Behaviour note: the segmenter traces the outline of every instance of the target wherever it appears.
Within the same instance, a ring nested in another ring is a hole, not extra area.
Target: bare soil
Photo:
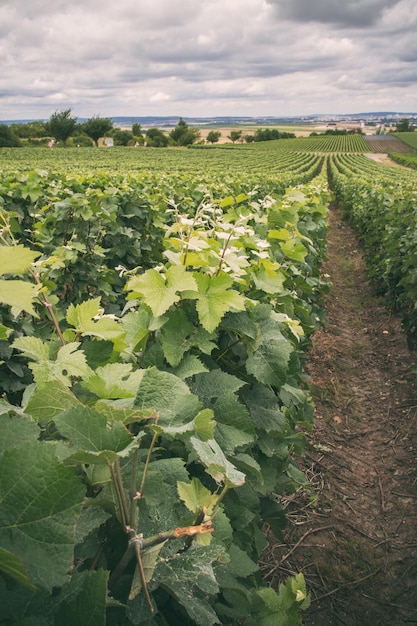
[[[310,490],[302,489],[285,500],[289,523],[280,542],[269,533],[270,542],[262,558],[264,578],[275,588],[287,575],[303,572],[312,598],[311,606],[304,614],[304,626],[402,626],[417,623],[417,377],[413,370],[417,354],[409,352],[400,322],[374,293],[366,278],[365,267],[356,238],[337,207],[331,207],[329,218],[329,236],[328,259],[323,270],[330,275],[332,287],[325,299],[328,321],[326,328],[316,332],[308,366],[316,409],[314,430],[307,434],[309,442],[305,458],[299,460],[311,484]]]

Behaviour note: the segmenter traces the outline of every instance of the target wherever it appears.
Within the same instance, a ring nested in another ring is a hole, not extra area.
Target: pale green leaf
[[[185,267],[181,265],[173,265],[166,271],[166,275],[160,273],[154,269],[147,270],[144,274],[134,277],[128,282],[127,289],[133,292],[134,297],[138,295],[143,297],[145,303],[151,308],[152,312],[155,316],[161,316],[169,309],[171,305],[179,301],[180,297],[179,293],[185,291],[196,291],[196,283],[191,273],[186,271]]]
[[[194,477],[191,482],[187,483],[181,481],[177,483],[177,490],[180,498],[191,512],[198,513],[203,510],[204,506],[207,510],[212,509],[217,498],[201,483],[199,479]]]
[[[15,308],[17,312],[24,311],[35,316],[37,315],[33,307],[33,299],[38,295],[38,289],[36,285],[20,280],[4,280],[0,279],[0,303],[3,303]]]
[[[216,329],[225,313],[229,311],[239,311],[245,309],[245,301],[242,295],[237,291],[231,288],[234,280],[225,274],[220,274],[217,276],[213,276],[202,274],[194,274],[198,285],[197,311],[201,325],[209,332],[213,332]]]
[[[292,240],[280,244],[280,247],[285,256],[295,261],[304,262],[306,256],[308,252],[305,246],[300,242],[296,240]]]
[[[198,459],[206,468],[207,473],[218,483],[227,483],[236,487],[244,484],[246,475],[241,472],[231,463],[227,460],[222,450],[215,440],[203,441],[193,436],[190,440],[193,448],[197,454]]]
[[[28,402],[24,412],[32,416],[35,420],[44,421],[48,421],[53,420],[55,416],[71,407],[78,406],[82,406],[81,404],[71,391],[61,381],[56,380],[38,385]]]
[[[196,433],[204,440],[214,439],[214,434],[216,423],[213,418],[214,415],[212,409],[204,409],[199,412],[195,418],[194,423],[194,429]]]
[[[83,382],[83,386],[100,398],[108,399],[127,398],[133,398],[136,394],[143,376],[144,370],[140,370],[132,371],[132,364],[111,363],[98,368]]]
[[[256,288],[261,290],[269,294],[275,294],[283,291],[284,287],[284,282],[286,278],[284,274],[280,272],[269,273],[262,268],[260,271],[254,274],[254,281]]]
[[[98,298],[87,300],[75,306],[71,304],[68,308],[66,316],[66,321],[78,330],[83,328],[87,324],[91,322],[92,318],[99,314],[101,298],[99,296]]]
[[[18,274],[22,273],[29,268],[36,258],[40,256],[41,253],[37,251],[33,251],[20,244],[19,245],[9,246],[0,245],[0,275],[9,274]]]
[[[24,356],[32,360],[40,362],[41,361],[48,361],[50,357],[49,345],[41,340],[40,338],[31,336],[31,337],[23,337],[19,337],[13,342],[12,347],[22,351]]]
[[[88,300],[78,305],[71,305],[68,309],[66,318],[69,324],[73,325],[78,333],[84,336],[95,336],[105,340],[113,340],[124,336],[125,332],[117,320],[105,315],[100,315],[100,298]]]
[[[64,381],[69,379],[70,376],[81,378],[88,377],[91,373],[91,371],[87,364],[84,352],[78,349],[81,344],[78,342],[73,342],[65,345],[60,348],[57,354],[57,357],[53,367],[53,372],[56,376]],[[70,380],[68,384],[72,384]]]

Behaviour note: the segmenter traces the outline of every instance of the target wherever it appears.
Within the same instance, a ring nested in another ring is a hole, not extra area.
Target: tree
[[[48,132],[46,127],[46,123],[42,121],[32,121],[34,122],[22,123],[15,123],[10,125],[11,131],[19,137],[28,139],[33,138],[43,138],[48,136]]]
[[[20,142],[18,137],[12,131],[8,126],[4,124],[0,124],[0,147],[20,147]]]
[[[196,128],[190,128],[186,122],[181,118],[180,119],[176,127],[171,131],[170,136],[176,145],[180,146],[184,146],[193,144],[200,136],[200,131]]]
[[[151,128],[146,131],[146,140],[147,146],[152,147],[166,147],[168,144],[168,137],[158,128]]]
[[[135,137],[139,137],[143,136],[142,133],[141,124],[139,123],[133,123],[132,126],[132,132]]]
[[[71,108],[61,111],[56,111],[50,118],[48,125],[49,131],[56,141],[62,141],[65,147],[68,139],[74,131],[77,122],[77,118],[71,116]]]
[[[397,123],[396,130],[398,132],[408,132],[413,131],[413,128],[407,118],[403,118]]]
[[[108,118],[102,118],[98,116],[93,116],[81,125],[81,127],[84,133],[93,140],[95,145],[98,146],[98,139],[105,136],[113,127],[113,122]]]
[[[112,138],[113,136],[114,141],[114,145],[119,146],[127,146],[128,144],[133,142],[134,137],[132,132],[127,130],[123,130],[119,128],[115,128],[110,134]]]
[[[240,139],[242,135],[242,131],[238,131],[232,130],[228,136],[227,137],[234,143]]]
[[[210,131],[207,135],[206,141],[212,144],[213,144],[218,142],[220,137],[221,137],[221,132],[219,131]]]

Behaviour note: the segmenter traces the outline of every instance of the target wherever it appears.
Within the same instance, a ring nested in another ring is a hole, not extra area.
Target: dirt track
[[[311,492],[301,490],[286,500],[289,523],[282,543],[273,538],[263,557],[263,569],[266,579],[274,586],[287,575],[302,571],[312,594],[312,603],[304,618],[304,626],[403,626],[417,622],[417,376],[412,370],[417,360],[417,353],[410,353],[399,320],[386,309],[367,282],[357,240],[342,218],[341,212],[333,207],[330,213],[328,259],[324,271],[330,275],[332,287],[326,298],[328,324],[326,329],[316,333],[309,363],[316,409],[315,428],[308,436],[311,442],[305,459],[300,462],[312,484]]]

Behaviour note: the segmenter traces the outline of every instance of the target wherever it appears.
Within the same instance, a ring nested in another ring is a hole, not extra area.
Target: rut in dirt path
[[[315,427],[308,435],[311,445],[301,463],[312,486],[310,493],[302,489],[286,501],[289,521],[282,544],[273,539],[263,558],[263,569],[266,579],[274,586],[286,575],[303,571],[312,597],[312,606],[304,615],[304,626],[400,626],[417,623],[417,375],[411,371],[417,360],[417,353],[410,353],[399,320],[389,312],[375,295],[365,277],[365,269],[356,238],[336,207],[330,209],[328,259],[323,270],[330,275],[332,287],[325,300],[328,322],[326,329],[316,333],[309,362],[316,408]]]

